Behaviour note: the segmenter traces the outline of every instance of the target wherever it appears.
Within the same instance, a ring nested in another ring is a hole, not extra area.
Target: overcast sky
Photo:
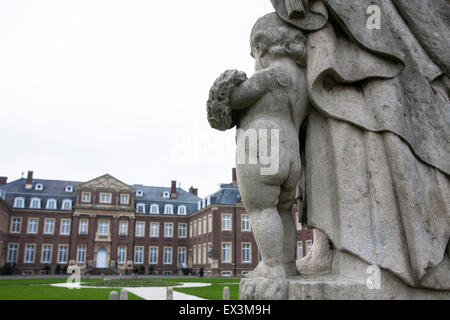
[[[199,195],[203,197],[217,190],[220,182],[230,182],[235,152],[234,129],[223,133],[211,129],[206,119],[206,102],[211,84],[225,69],[239,69],[250,75],[253,71],[253,60],[250,55],[249,38],[251,27],[257,18],[273,10],[269,0],[183,0],[159,1],[137,0],[0,0],[0,176],[8,176],[10,181],[20,178],[22,172],[33,169],[35,178],[86,181],[107,173],[129,184],[170,186],[170,180],[177,180],[185,190],[192,185],[199,188]]]

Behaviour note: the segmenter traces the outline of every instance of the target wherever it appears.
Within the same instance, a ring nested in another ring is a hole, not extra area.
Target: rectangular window
[[[136,229],[135,236],[138,237],[144,237],[145,233],[145,222],[137,222],[136,225]]]
[[[37,247],[33,244],[28,244],[30,245],[26,245],[24,261],[24,263],[34,263],[35,253],[35,247]]]
[[[193,264],[197,264],[197,248],[195,245],[193,248]]]
[[[18,249],[18,245],[16,244],[9,244],[8,248],[8,252],[7,261],[9,263],[13,263],[17,262]]]
[[[197,236],[197,221],[194,221],[193,226],[193,235],[194,237]]]
[[[85,263],[86,257],[86,246],[82,245],[78,247],[77,258],[77,263]]]
[[[191,237],[192,239],[193,235],[193,228],[192,221],[189,225],[189,237]]]
[[[241,227],[241,231],[250,231],[250,220],[248,215],[242,215],[241,218],[242,216]]]
[[[306,254],[308,254],[311,249],[312,245],[312,241],[311,240],[307,240],[306,243]]]
[[[164,264],[172,264],[172,247],[165,247],[164,250]]]
[[[208,232],[212,232],[212,214],[209,214],[208,217]]]
[[[202,246],[200,245],[198,245],[197,254],[198,252],[198,263],[201,264],[202,264],[202,259],[201,261],[202,255]]]
[[[297,259],[299,259],[303,257],[303,246],[302,241],[298,241],[297,244]]]
[[[44,226],[44,234],[52,234],[54,233],[54,229],[55,219],[45,219]]]
[[[38,219],[36,218],[29,218],[28,220],[28,224],[27,233],[34,234],[38,233],[37,232],[38,226]]]
[[[121,194],[121,204],[125,205],[129,204],[129,195],[127,194]]]
[[[150,237],[157,237],[155,238],[159,237],[159,223],[152,222],[150,226]]]
[[[149,252],[149,263],[154,265],[158,264],[158,247],[150,247]]]
[[[165,238],[169,238],[173,237],[173,223],[165,223],[165,229],[164,236]]]
[[[59,246],[58,259],[58,263],[67,263],[68,253],[68,246],[66,245],[61,245]]]
[[[43,245],[42,248],[42,252],[41,263],[51,263],[51,257],[52,249],[52,245]]]
[[[232,230],[231,225],[231,214],[222,214],[222,231],[230,231]]]
[[[119,235],[122,236],[126,236],[128,232],[128,222],[126,221],[120,221],[119,226]]]
[[[110,193],[100,193],[100,203],[104,203],[107,204],[111,203],[112,194]]]
[[[126,247],[122,246],[121,245],[118,249],[118,263],[121,264],[125,264],[126,258]]]
[[[137,264],[142,264],[143,262],[143,252],[144,248],[142,247],[135,247],[135,256],[134,263]]]
[[[81,202],[88,203],[90,202],[91,195],[90,192],[82,192],[81,197]]]
[[[12,218],[11,225],[11,233],[20,233],[21,225],[21,218]]]
[[[187,225],[188,224],[183,223],[179,223],[178,226],[178,237],[181,238],[186,238],[187,232],[186,233]]]
[[[178,262],[180,266],[180,267],[184,268],[186,266],[182,266],[186,264],[186,248],[182,247],[179,247],[178,250]]]
[[[206,264],[207,262],[207,245],[205,244],[203,244],[203,263]]]
[[[231,243],[222,243],[222,263],[231,263]]]
[[[198,219],[198,223],[197,221],[198,227],[198,235],[201,235],[202,233],[202,219]]]
[[[88,220],[84,219],[83,219],[81,220],[80,221],[79,230],[79,234],[82,235],[87,235],[88,231]]]
[[[99,232],[98,230],[99,235],[103,236],[107,236],[109,233],[109,222],[104,220],[99,222]]]
[[[70,233],[70,223],[71,221],[67,219],[62,219],[61,222],[60,234],[63,235],[69,235]]]
[[[251,263],[251,244],[249,243],[242,243],[242,248],[241,246],[242,252],[242,263]]]
[[[203,233],[206,234],[207,232],[207,217],[205,217],[207,216],[203,217]]]
[[[225,277],[231,277],[232,273],[231,271],[222,271],[222,276]]]

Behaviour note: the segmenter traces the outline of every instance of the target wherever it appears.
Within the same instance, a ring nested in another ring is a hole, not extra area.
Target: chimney
[[[0,178],[0,185],[4,185],[7,184],[7,180],[8,178],[3,176],[1,177]]]
[[[177,194],[176,189],[176,180],[172,180],[171,183],[171,198],[176,198]]]
[[[193,187],[192,185],[189,189],[189,192],[195,195],[196,196],[198,196],[198,188],[193,188]]]
[[[27,180],[26,179],[25,189],[31,189],[32,187],[33,175],[33,171],[28,171]]]
[[[237,179],[236,168],[232,168],[232,184],[236,186],[237,186]]]

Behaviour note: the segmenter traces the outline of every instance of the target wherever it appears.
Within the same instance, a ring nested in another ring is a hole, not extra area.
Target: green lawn
[[[111,291],[120,291],[120,289],[106,288],[92,288],[70,289],[50,286],[49,284],[66,282],[65,278],[24,278],[20,279],[0,279],[0,300],[107,300]],[[114,280],[88,279],[81,279],[84,285],[99,286],[122,287],[157,286],[175,286],[182,282],[202,282],[211,283],[212,285],[204,287],[184,288],[173,288],[176,291],[208,299],[217,300],[222,300],[223,288],[226,286],[230,288],[230,300],[237,300],[239,295],[239,278],[168,278],[143,278],[123,280],[115,279]],[[141,298],[129,292],[128,294],[129,300],[142,300]]]
[[[0,279],[0,300],[108,300],[109,294],[113,289],[102,289],[92,288],[70,289],[50,286],[49,283],[61,283],[67,280],[63,278],[57,278],[53,279],[49,278],[44,278],[40,279]],[[128,293],[129,300],[142,300],[141,298],[131,293]]]

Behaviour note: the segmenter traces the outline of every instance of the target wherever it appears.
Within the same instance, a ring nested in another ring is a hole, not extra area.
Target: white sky
[[[22,172],[33,169],[35,178],[87,181],[107,172],[128,184],[170,186],[170,180],[177,180],[186,191],[192,185],[199,188],[199,196],[205,196],[217,190],[219,182],[231,182],[231,169],[234,165],[234,129],[224,133],[211,129],[206,119],[206,102],[211,84],[225,69],[240,69],[250,75],[253,71],[253,60],[250,56],[249,39],[250,30],[257,18],[273,10],[269,0],[168,0],[164,1],[132,0],[0,0],[0,176],[8,176],[10,181],[20,178]]]

